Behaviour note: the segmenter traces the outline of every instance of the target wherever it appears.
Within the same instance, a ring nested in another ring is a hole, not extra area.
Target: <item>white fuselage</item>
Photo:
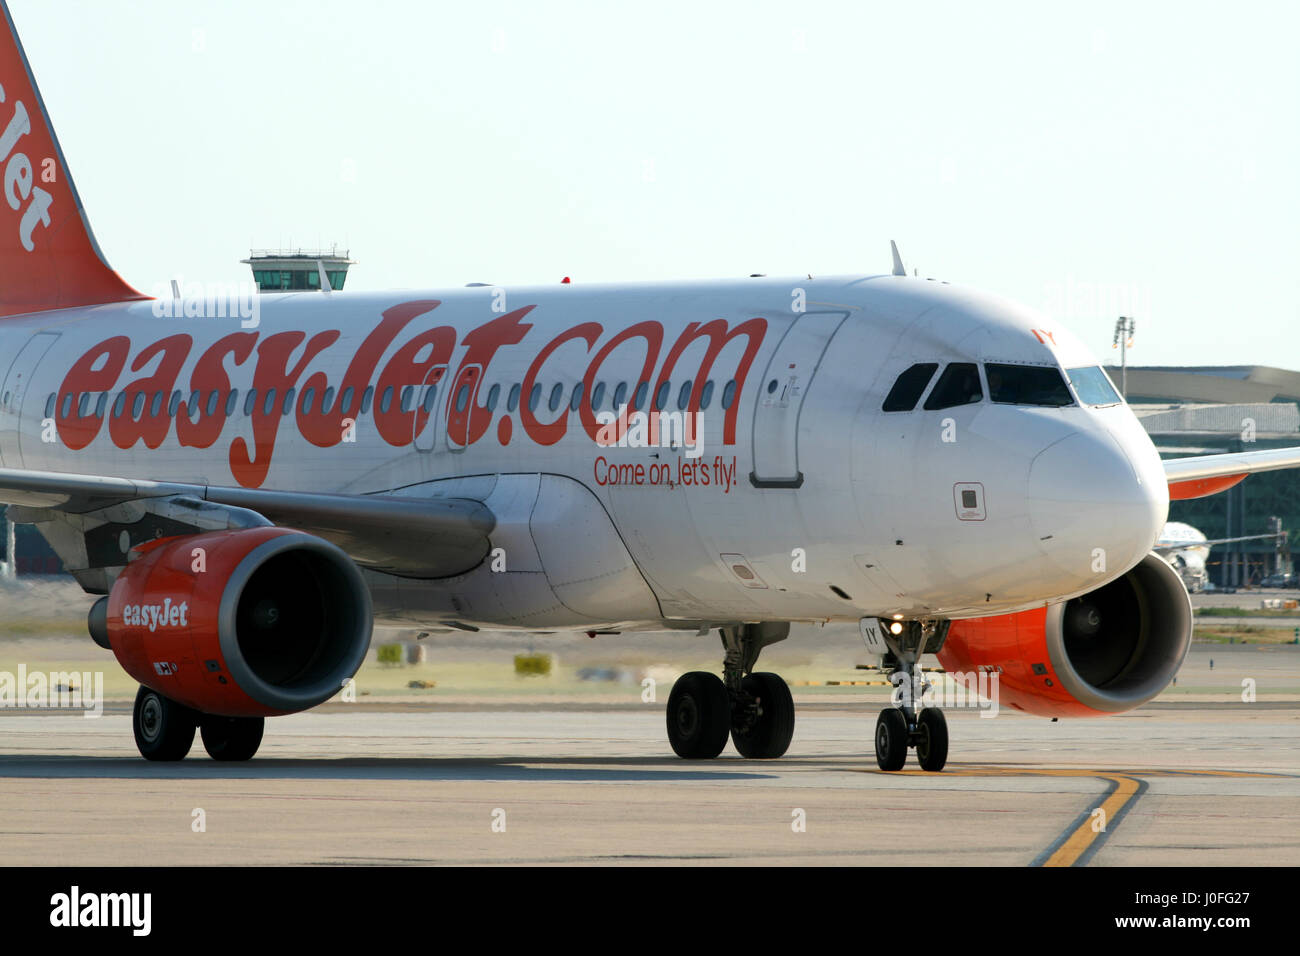
[[[405,294],[295,294],[262,296],[256,326],[236,318],[159,318],[151,301],[10,318],[0,328],[0,348],[13,359],[0,392],[0,461],[3,467],[278,489],[477,498],[498,517],[491,541],[501,560],[450,580],[409,580],[368,573],[379,621],[547,629],[684,627],[719,621],[853,620],[864,616],[963,617],[1005,613],[1085,593],[1123,574],[1149,552],[1167,516],[1168,490],[1158,454],[1124,403],[1049,407],[991,403],[985,362],[1073,369],[1098,364],[1066,331],[1033,311],[942,283],[894,276],[633,285],[472,288]],[[926,362],[979,364],[983,400],[933,411],[923,407],[938,374],[913,410],[884,412],[881,404],[904,369]],[[664,412],[699,413],[700,434],[675,442],[648,434],[609,448],[595,415],[635,401],[641,381],[646,412],[662,394]]]

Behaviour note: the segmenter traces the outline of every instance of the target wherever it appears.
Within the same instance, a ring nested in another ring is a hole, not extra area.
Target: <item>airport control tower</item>
[[[260,292],[316,291],[321,290],[320,272],[322,265],[332,291],[343,290],[349,266],[356,263],[349,258],[346,250],[340,254],[333,246],[330,250],[251,250],[249,258],[240,261],[250,266]]]

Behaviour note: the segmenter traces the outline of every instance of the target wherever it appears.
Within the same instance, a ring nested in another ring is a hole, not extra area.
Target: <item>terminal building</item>
[[[1267,366],[1129,367],[1125,372],[1128,402],[1164,458],[1246,451],[1300,445],[1300,372]],[[1300,476],[1293,470],[1255,474],[1227,491],[1206,498],[1171,502],[1169,519],[1194,526],[1211,539],[1271,533],[1273,517],[1279,518],[1288,540],[1281,548],[1268,539],[1214,546],[1206,567],[1211,581],[1218,586],[1240,586],[1258,582],[1272,572],[1291,572],[1290,543],[1300,543]],[[1121,381],[1120,367],[1106,368],[1114,383]]]

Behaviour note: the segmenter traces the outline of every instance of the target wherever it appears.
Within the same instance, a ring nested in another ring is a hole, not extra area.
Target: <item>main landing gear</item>
[[[721,754],[729,735],[737,751],[746,758],[768,759],[783,756],[791,743],[795,719],[793,699],[786,682],[776,674],[751,671],[763,647],[788,637],[789,624],[739,624],[719,628],[725,652],[723,680],[708,672],[690,672],[676,680],[667,705],[667,733],[674,752],[686,759],[711,759]]]
[[[139,752],[146,759],[154,761],[179,761],[186,757],[192,747],[196,731],[200,734],[205,749],[213,759],[221,761],[244,761],[252,758],[259,748],[264,728],[264,717],[227,717],[200,713],[176,702],[149,688],[142,686],[136,696],[133,714],[133,730]]]
[[[947,634],[948,622],[896,621],[881,620],[882,632],[894,666],[889,679],[902,706],[885,708],[878,716],[875,732],[876,759],[880,770],[899,771],[906,764],[908,747],[915,748],[921,769],[932,772],[941,771],[946,764],[949,740],[946,720],[940,709],[920,706],[927,685],[918,666],[921,654],[939,651]],[[899,627],[899,633],[894,633],[892,627]]]

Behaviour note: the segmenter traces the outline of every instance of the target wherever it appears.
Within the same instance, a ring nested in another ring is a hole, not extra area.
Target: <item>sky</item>
[[[1137,319],[1131,364],[1269,364],[1300,370],[1300,11],[1298,3],[1029,3],[554,3],[238,0],[7,0],[95,234],[112,266],[145,293],[178,277],[185,283],[248,281],[248,249],[339,245],[355,257],[348,290],[589,281],[888,272],[893,238],[910,270],[1002,294],[1053,315],[1109,363],[1116,316]]]

